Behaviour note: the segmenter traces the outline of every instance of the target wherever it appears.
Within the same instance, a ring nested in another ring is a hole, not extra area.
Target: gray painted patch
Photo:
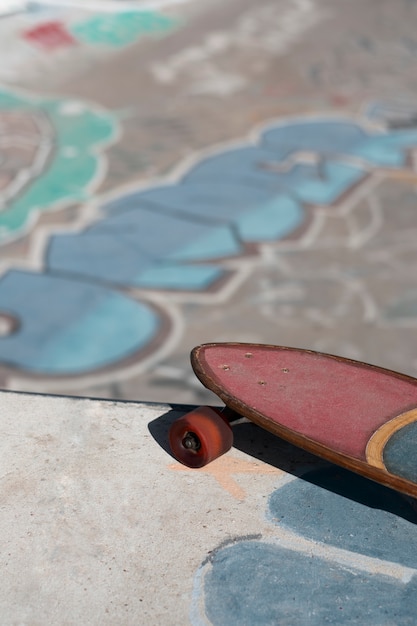
[[[395,320],[402,319],[408,319],[417,317],[417,293],[411,290],[396,302],[387,308],[385,315],[387,319]]]
[[[297,625],[321,626],[325,624],[363,624],[379,626],[383,624],[414,624],[417,611],[417,586],[415,577],[408,585],[382,576],[368,574],[361,571],[350,571],[330,562],[257,541],[240,543],[217,552],[212,560],[212,568],[205,576],[205,603],[207,616],[214,625],[238,626]]]
[[[299,480],[289,483],[271,495],[269,503],[269,512],[271,520],[306,537],[344,549],[411,567],[417,567],[417,514],[403,497],[391,490],[339,468],[331,467],[308,473]]]

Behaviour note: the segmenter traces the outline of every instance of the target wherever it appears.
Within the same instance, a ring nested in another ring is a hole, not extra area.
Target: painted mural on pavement
[[[395,492],[334,466],[324,466],[303,474],[299,480],[285,480],[269,497],[266,516],[271,528],[267,536],[235,538],[213,550],[196,573],[190,617],[192,623],[265,625],[284,623],[320,625],[324,623],[335,624],[412,624],[416,610],[417,558],[416,550],[417,514],[409,502]]]
[[[197,483],[203,484],[208,493],[214,488],[220,495],[221,507],[207,506],[206,516],[208,529],[215,513],[222,536],[221,543],[206,544],[195,572],[189,615],[191,624],[244,624],[248,625],[305,624],[411,624],[416,607],[414,599],[417,579],[417,513],[415,500],[347,470],[326,462],[296,447],[252,423],[242,421],[233,426],[234,443],[230,451],[202,468],[193,469],[177,463],[168,464],[168,468],[183,477],[179,488],[186,503]],[[153,422],[148,428],[156,440],[157,426]],[[242,518],[245,522],[246,534],[238,534]],[[239,503],[238,508],[229,508],[230,502]]]
[[[135,42],[144,35],[160,35],[169,31],[177,25],[177,20],[154,11],[141,11],[135,10],[111,14],[101,14],[68,22],[57,20],[42,20],[23,32],[23,38],[34,45],[47,50],[53,50],[60,47],[83,44],[116,48],[120,48]]]
[[[41,212],[61,208],[66,205],[87,201],[100,182],[104,174],[104,149],[118,136],[118,123],[112,115],[84,102],[59,98],[39,98],[23,93],[18,93],[2,88],[0,92],[0,198],[1,205],[0,220],[0,244],[19,237],[36,223],[36,216]]]
[[[339,215],[349,221],[351,212],[388,177],[414,180],[413,151],[417,145],[417,129],[413,127],[391,129],[378,123],[381,117],[380,109],[374,107],[362,118],[319,116],[279,120],[260,130],[254,138],[204,154],[166,181],[114,194],[82,209],[82,223],[66,232],[44,235],[41,246],[38,238],[36,267],[44,267],[43,271],[24,271],[11,267],[0,280],[0,305],[4,330],[0,340],[0,362],[7,370],[37,377],[83,377],[86,373],[114,375],[133,363],[145,365],[164,348],[166,354],[178,320],[172,315],[173,302],[194,303],[204,309],[201,297],[223,292],[226,298],[244,266],[245,274],[267,250],[291,244],[294,250],[304,251],[321,238],[324,222]],[[39,172],[34,184],[14,199],[2,215],[4,236],[26,225],[32,212],[66,199],[82,202],[89,198],[86,189],[97,169],[94,143],[108,141],[114,130],[111,116],[88,109],[79,104],[50,100],[38,106],[44,119],[49,112],[49,128],[62,133],[58,162]],[[348,248],[359,248],[375,237],[385,214],[371,203],[371,222],[351,232]],[[407,291],[407,303],[397,302],[385,311],[390,324],[407,315],[415,320],[416,299]],[[4,104],[18,113],[22,107],[20,97],[4,94]],[[72,165],[71,177],[56,175]],[[46,132],[45,155],[52,141]],[[65,146],[66,131],[72,140]]]
[[[36,89],[41,76],[43,85],[46,79],[51,79],[55,84],[65,76],[69,78],[79,75],[85,66],[94,66],[128,46],[149,38],[162,38],[181,27],[182,19],[165,11],[165,6],[170,4],[161,2],[156,6],[132,2],[123,3],[111,2],[98,2],[90,4],[81,2],[34,3],[28,2],[0,9],[0,39],[2,43],[2,64],[0,68],[0,80],[17,84],[33,85]],[[57,62],[61,67],[61,75],[56,76],[55,70]]]

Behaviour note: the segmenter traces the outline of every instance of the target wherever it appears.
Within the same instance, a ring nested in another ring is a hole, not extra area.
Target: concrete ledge
[[[203,470],[189,470],[175,462],[167,450],[166,434],[170,423],[188,407],[106,401],[1,392],[1,438],[0,617],[1,624],[257,624],[272,623],[311,624],[336,623],[342,609],[349,623],[363,624],[364,614],[371,623],[407,623],[416,610],[415,575],[417,564],[416,514],[410,503],[392,492],[322,463],[248,423],[237,427],[232,451]]]

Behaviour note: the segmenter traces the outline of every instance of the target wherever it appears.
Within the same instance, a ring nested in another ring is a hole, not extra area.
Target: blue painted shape
[[[340,162],[324,161],[315,165],[299,165],[294,167],[287,175],[286,187],[302,201],[310,204],[329,205],[333,203],[349,189],[359,182],[364,178],[365,174],[362,169],[346,164]]]
[[[269,129],[262,135],[261,146],[265,149],[273,151],[278,159],[284,159],[300,151],[311,151],[322,156],[342,155],[360,157],[375,166],[400,167],[405,165],[407,150],[417,145],[417,129],[411,129],[388,132],[367,132],[356,123],[347,120],[317,119],[302,121]]]
[[[216,184],[203,182],[195,183],[180,184],[167,187],[160,187],[140,193],[140,198],[145,202],[149,202],[163,208],[168,211],[195,218],[201,218],[207,221],[214,221],[218,223],[230,223],[242,215],[256,210],[273,199],[274,195],[268,190],[216,181]],[[139,194],[135,197],[137,202]]]
[[[226,226],[209,223],[165,212],[161,210],[145,208],[140,206],[132,210],[117,214],[101,221],[87,231],[90,236],[103,235],[124,241],[146,258],[160,261],[166,259],[189,260],[201,261],[210,258],[218,258],[237,255],[241,253],[241,245],[236,239],[231,229]]]
[[[305,221],[304,203],[330,205],[359,181],[365,173],[360,166],[353,165],[351,157],[359,157],[374,166],[400,167],[405,164],[408,149],[417,146],[417,129],[371,133],[358,124],[346,119],[315,118],[271,127],[261,137],[257,146],[247,145],[206,158],[192,168],[179,183],[135,191],[105,204],[102,208],[105,217],[82,233],[54,236],[50,241],[47,260],[48,271],[62,273],[62,284],[75,284],[75,278],[120,286],[131,286],[155,289],[206,290],[227,274],[227,268],[215,265],[225,257],[235,257],[245,252],[244,244],[277,240],[290,235]],[[68,325],[68,336],[55,337],[52,347],[46,342],[28,343],[25,349],[19,347],[16,356],[10,348],[12,337],[2,339],[4,359],[35,370],[51,367],[54,362],[58,371],[63,353],[68,350],[65,367],[74,372],[105,362],[110,363],[120,358],[115,347],[109,344],[107,358],[104,349],[94,356],[91,346],[84,356],[71,356],[76,341],[70,327],[74,320],[83,320],[74,335],[84,337],[81,327],[99,329],[98,314],[107,320],[120,314],[116,308],[129,309],[128,304],[109,299],[102,307],[97,303],[92,314],[90,296],[80,297],[87,285],[70,288],[75,308],[66,307],[66,312],[73,311],[67,321],[63,313],[61,329]],[[104,116],[84,110],[80,104],[46,100],[41,106],[52,120],[59,120],[60,172],[74,166],[82,183],[73,193],[64,195],[79,200],[85,197],[85,187],[96,169],[96,160],[90,150],[83,161],[74,146],[74,129],[78,138],[87,136],[89,148],[109,139],[114,125]],[[416,317],[416,298],[412,295],[391,308],[386,315],[394,319]],[[143,344],[151,340],[155,318],[146,312],[141,328]],[[2,93],[1,108],[24,107],[26,103],[12,94]],[[317,162],[292,162],[291,158],[299,151],[315,153]],[[20,303],[21,318],[29,317],[33,307],[26,299]],[[140,332],[134,327],[131,331],[134,345],[140,345]],[[53,199],[65,198],[52,183]],[[126,354],[129,341],[122,338],[118,341]],[[35,206],[46,206],[39,192]],[[105,28],[105,37],[119,36]],[[6,309],[9,301],[4,290],[3,304]],[[38,180],[31,187],[31,193],[36,192]],[[84,363],[79,370],[75,362]]]
[[[223,184],[231,184],[246,187],[253,187],[271,192],[277,192],[282,190],[280,177],[276,170],[277,159],[273,152],[256,147],[249,146],[226,151],[204,160],[192,168],[184,178],[183,183],[187,185],[191,183],[213,182]]]
[[[401,476],[417,483],[417,459],[416,455],[417,445],[417,423],[413,423],[405,426],[401,429],[393,434],[387,443],[384,449],[383,456],[384,463],[387,469],[394,474]]]
[[[184,243],[181,249],[169,255],[168,258],[180,261],[199,261],[239,255],[242,251],[242,248],[231,229],[227,227],[219,227],[217,228],[212,228],[203,236],[194,240],[191,238],[189,243]]]
[[[150,275],[158,276],[158,285],[172,283],[173,271],[177,272],[175,281],[180,289],[202,289],[207,287],[210,273],[214,282],[224,270],[184,270],[181,281],[182,261],[200,261],[241,254],[241,246],[230,228],[207,224],[155,211],[137,209],[117,214],[99,222],[84,233],[73,235],[59,235],[51,238],[48,254],[48,267],[53,270],[96,279],[117,284],[139,286],[149,283]],[[200,286],[196,281],[200,276]]]
[[[211,179],[224,184],[228,181],[246,188],[264,189],[271,194],[287,193],[304,202],[315,204],[331,204],[340,196],[364,177],[365,173],[362,169],[346,163],[325,161],[317,163],[299,164],[286,168],[273,152],[252,147],[233,150],[204,161],[191,170],[185,180],[186,185]]]
[[[10,336],[0,338],[0,360],[13,366],[30,371],[47,374],[72,374],[99,368],[117,362],[146,347],[155,338],[161,322],[155,311],[145,304],[99,286],[72,280],[68,278],[25,272],[12,271],[0,280],[0,310],[7,310],[18,317],[21,324],[18,331]]]
[[[200,223],[211,224],[228,224],[232,227],[237,227],[241,240],[248,242],[275,240],[285,237],[302,224],[306,215],[300,203],[286,194],[275,193],[267,190],[226,184],[210,185],[203,183],[190,184],[158,188],[124,198],[120,204],[110,203],[104,209],[114,215],[106,223],[116,227],[121,223],[132,225],[134,221],[134,215],[141,203],[149,208],[153,205],[157,211],[162,209],[169,214],[180,215],[193,220],[202,219]],[[188,259],[195,258],[195,250],[198,250],[200,258],[217,258],[241,252],[232,234],[233,230],[219,229],[211,236],[211,243],[207,238],[204,246],[208,249],[202,257],[203,249],[200,243],[191,246],[191,255],[188,246],[184,253],[178,253],[175,258]]]
[[[217,267],[208,265],[197,265],[193,266],[181,265],[165,265],[152,268],[146,271],[142,272],[136,283],[140,287],[153,289],[172,290],[201,291],[207,289],[224,276],[224,271]]]
[[[338,119],[326,118],[315,118],[307,121],[303,120],[273,127],[264,132],[261,138],[261,146],[274,152],[277,158],[284,160],[295,153],[302,151],[310,151],[320,155],[331,154],[349,154],[359,144],[367,138],[365,131],[356,123],[342,118]]]
[[[293,232],[304,220],[304,212],[300,204],[292,198],[286,195],[279,195],[269,202],[259,207],[258,210],[244,215],[236,221],[240,237],[244,241],[249,242],[272,241],[281,239]]]
[[[269,503],[269,516],[272,521],[305,537],[351,551],[417,568],[417,514],[399,494],[352,473],[335,467],[305,474],[301,479],[285,485],[271,495]]]
[[[404,131],[396,131],[389,133],[372,136],[368,140],[357,146],[355,150],[352,150],[352,154],[365,159],[370,162],[375,166],[383,166],[400,168],[406,165],[408,149],[415,148],[417,141],[417,130],[412,129]]]
[[[117,237],[108,232],[100,234],[87,232],[79,235],[59,235],[51,237],[48,253],[48,269],[54,272],[60,272],[73,276],[93,278],[107,283],[126,284],[135,284],[135,280],[142,270],[152,266],[152,256],[141,250],[139,244],[135,249],[134,244],[129,243],[129,237]]]
[[[257,541],[241,541],[234,545],[218,550],[211,559],[211,569],[205,574],[204,585],[206,615],[213,625],[224,626],[274,626],[278,624],[320,626],[324,624],[380,626],[384,624],[414,624],[417,607],[417,581],[415,577],[408,584],[383,576],[369,574],[352,568],[346,569],[333,562],[306,554],[295,552],[273,545]]]

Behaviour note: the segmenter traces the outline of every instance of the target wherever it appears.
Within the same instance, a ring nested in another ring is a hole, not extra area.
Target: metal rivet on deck
[[[248,358],[252,358],[253,354],[249,352],[245,354],[245,357]]]
[[[266,385],[266,381],[262,380],[259,380],[258,383],[259,385],[264,386]]]
[[[287,368],[282,368],[281,372],[282,371],[284,373],[289,373],[289,369]]]
[[[221,365],[218,367],[222,369],[225,371],[226,371],[230,370],[230,366],[225,364]]]

